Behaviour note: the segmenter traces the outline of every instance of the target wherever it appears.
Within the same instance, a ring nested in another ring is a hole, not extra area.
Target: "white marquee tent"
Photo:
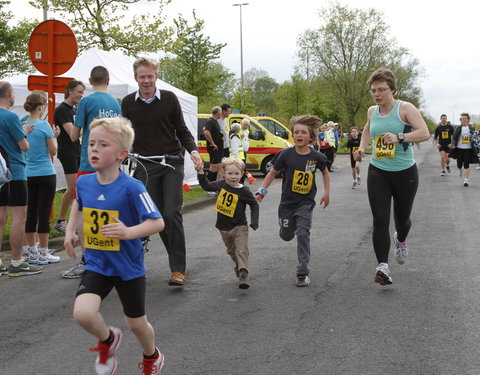
[[[61,77],[70,77],[81,81],[87,86],[86,95],[92,94],[92,89],[88,82],[89,75],[92,68],[99,65],[105,67],[109,70],[110,78],[110,83],[108,88],[108,92],[115,97],[120,99],[132,92],[139,89],[133,75],[133,63],[135,59],[125,55],[117,51],[104,51],[97,48],[91,48],[78,56],[73,66]],[[196,141],[197,137],[197,110],[198,102],[197,98],[158,79],[156,83],[158,88],[172,91],[176,94],[181,105],[185,121]],[[25,113],[23,106],[26,98],[30,92],[27,87],[27,75],[20,75],[7,79],[13,86],[16,98],[15,106],[11,109],[22,117]],[[185,159],[185,183],[192,184],[197,184],[196,172],[187,152]],[[63,94],[56,94],[56,105],[60,104],[64,99]],[[41,75],[37,71],[34,75]]]

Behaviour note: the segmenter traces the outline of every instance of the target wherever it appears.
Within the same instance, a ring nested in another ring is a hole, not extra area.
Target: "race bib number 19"
[[[396,145],[395,143],[389,144],[387,144],[384,140],[382,136],[376,136],[375,139],[375,156],[377,159],[390,158],[394,158],[396,149]]]
[[[105,225],[114,222],[112,217],[119,217],[119,211],[113,210],[102,210],[83,207],[84,231],[84,244],[86,248],[108,251],[120,251],[120,239],[108,238],[101,233],[100,229]]]
[[[301,194],[308,194],[310,191],[312,187],[314,176],[313,172],[308,172],[296,170],[294,172],[292,184],[292,191]]]
[[[227,191],[224,189],[222,189],[219,194],[216,202],[215,209],[218,212],[229,217],[233,217],[235,212],[236,207],[238,202],[238,195]]]

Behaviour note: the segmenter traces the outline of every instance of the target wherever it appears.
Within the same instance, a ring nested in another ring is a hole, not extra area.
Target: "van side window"
[[[205,125],[208,120],[208,118],[198,118],[197,138],[198,140],[199,141],[205,141],[206,139],[204,135],[203,130]]]

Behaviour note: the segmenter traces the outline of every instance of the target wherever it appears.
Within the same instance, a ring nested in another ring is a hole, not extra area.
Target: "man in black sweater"
[[[128,95],[122,100],[122,114],[131,121],[135,132],[135,140],[133,144],[133,151],[143,156],[173,155],[181,156],[184,147],[190,154],[196,170],[203,167],[194,138],[185,123],[178,99],[173,92],[165,90],[159,90],[156,85],[158,66],[152,61],[141,57],[133,64],[135,79],[138,84],[139,90]],[[147,189],[162,215],[165,221],[165,230],[160,234],[169,256],[169,263],[172,273],[169,284],[182,286],[185,284],[186,256],[185,238],[181,210],[183,202],[182,186],[184,177],[184,160],[171,159],[166,161],[176,169],[161,168],[155,163],[144,163],[146,170],[138,168],[135,177],[145,182],[148,180]]]

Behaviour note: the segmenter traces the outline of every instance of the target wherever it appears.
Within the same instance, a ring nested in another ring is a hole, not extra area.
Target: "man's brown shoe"
[[[172,272],[172,273],[171,277],[169,281],[169,285],[177,286],[181,286],[185,285],[186,277],[184,272]]]

